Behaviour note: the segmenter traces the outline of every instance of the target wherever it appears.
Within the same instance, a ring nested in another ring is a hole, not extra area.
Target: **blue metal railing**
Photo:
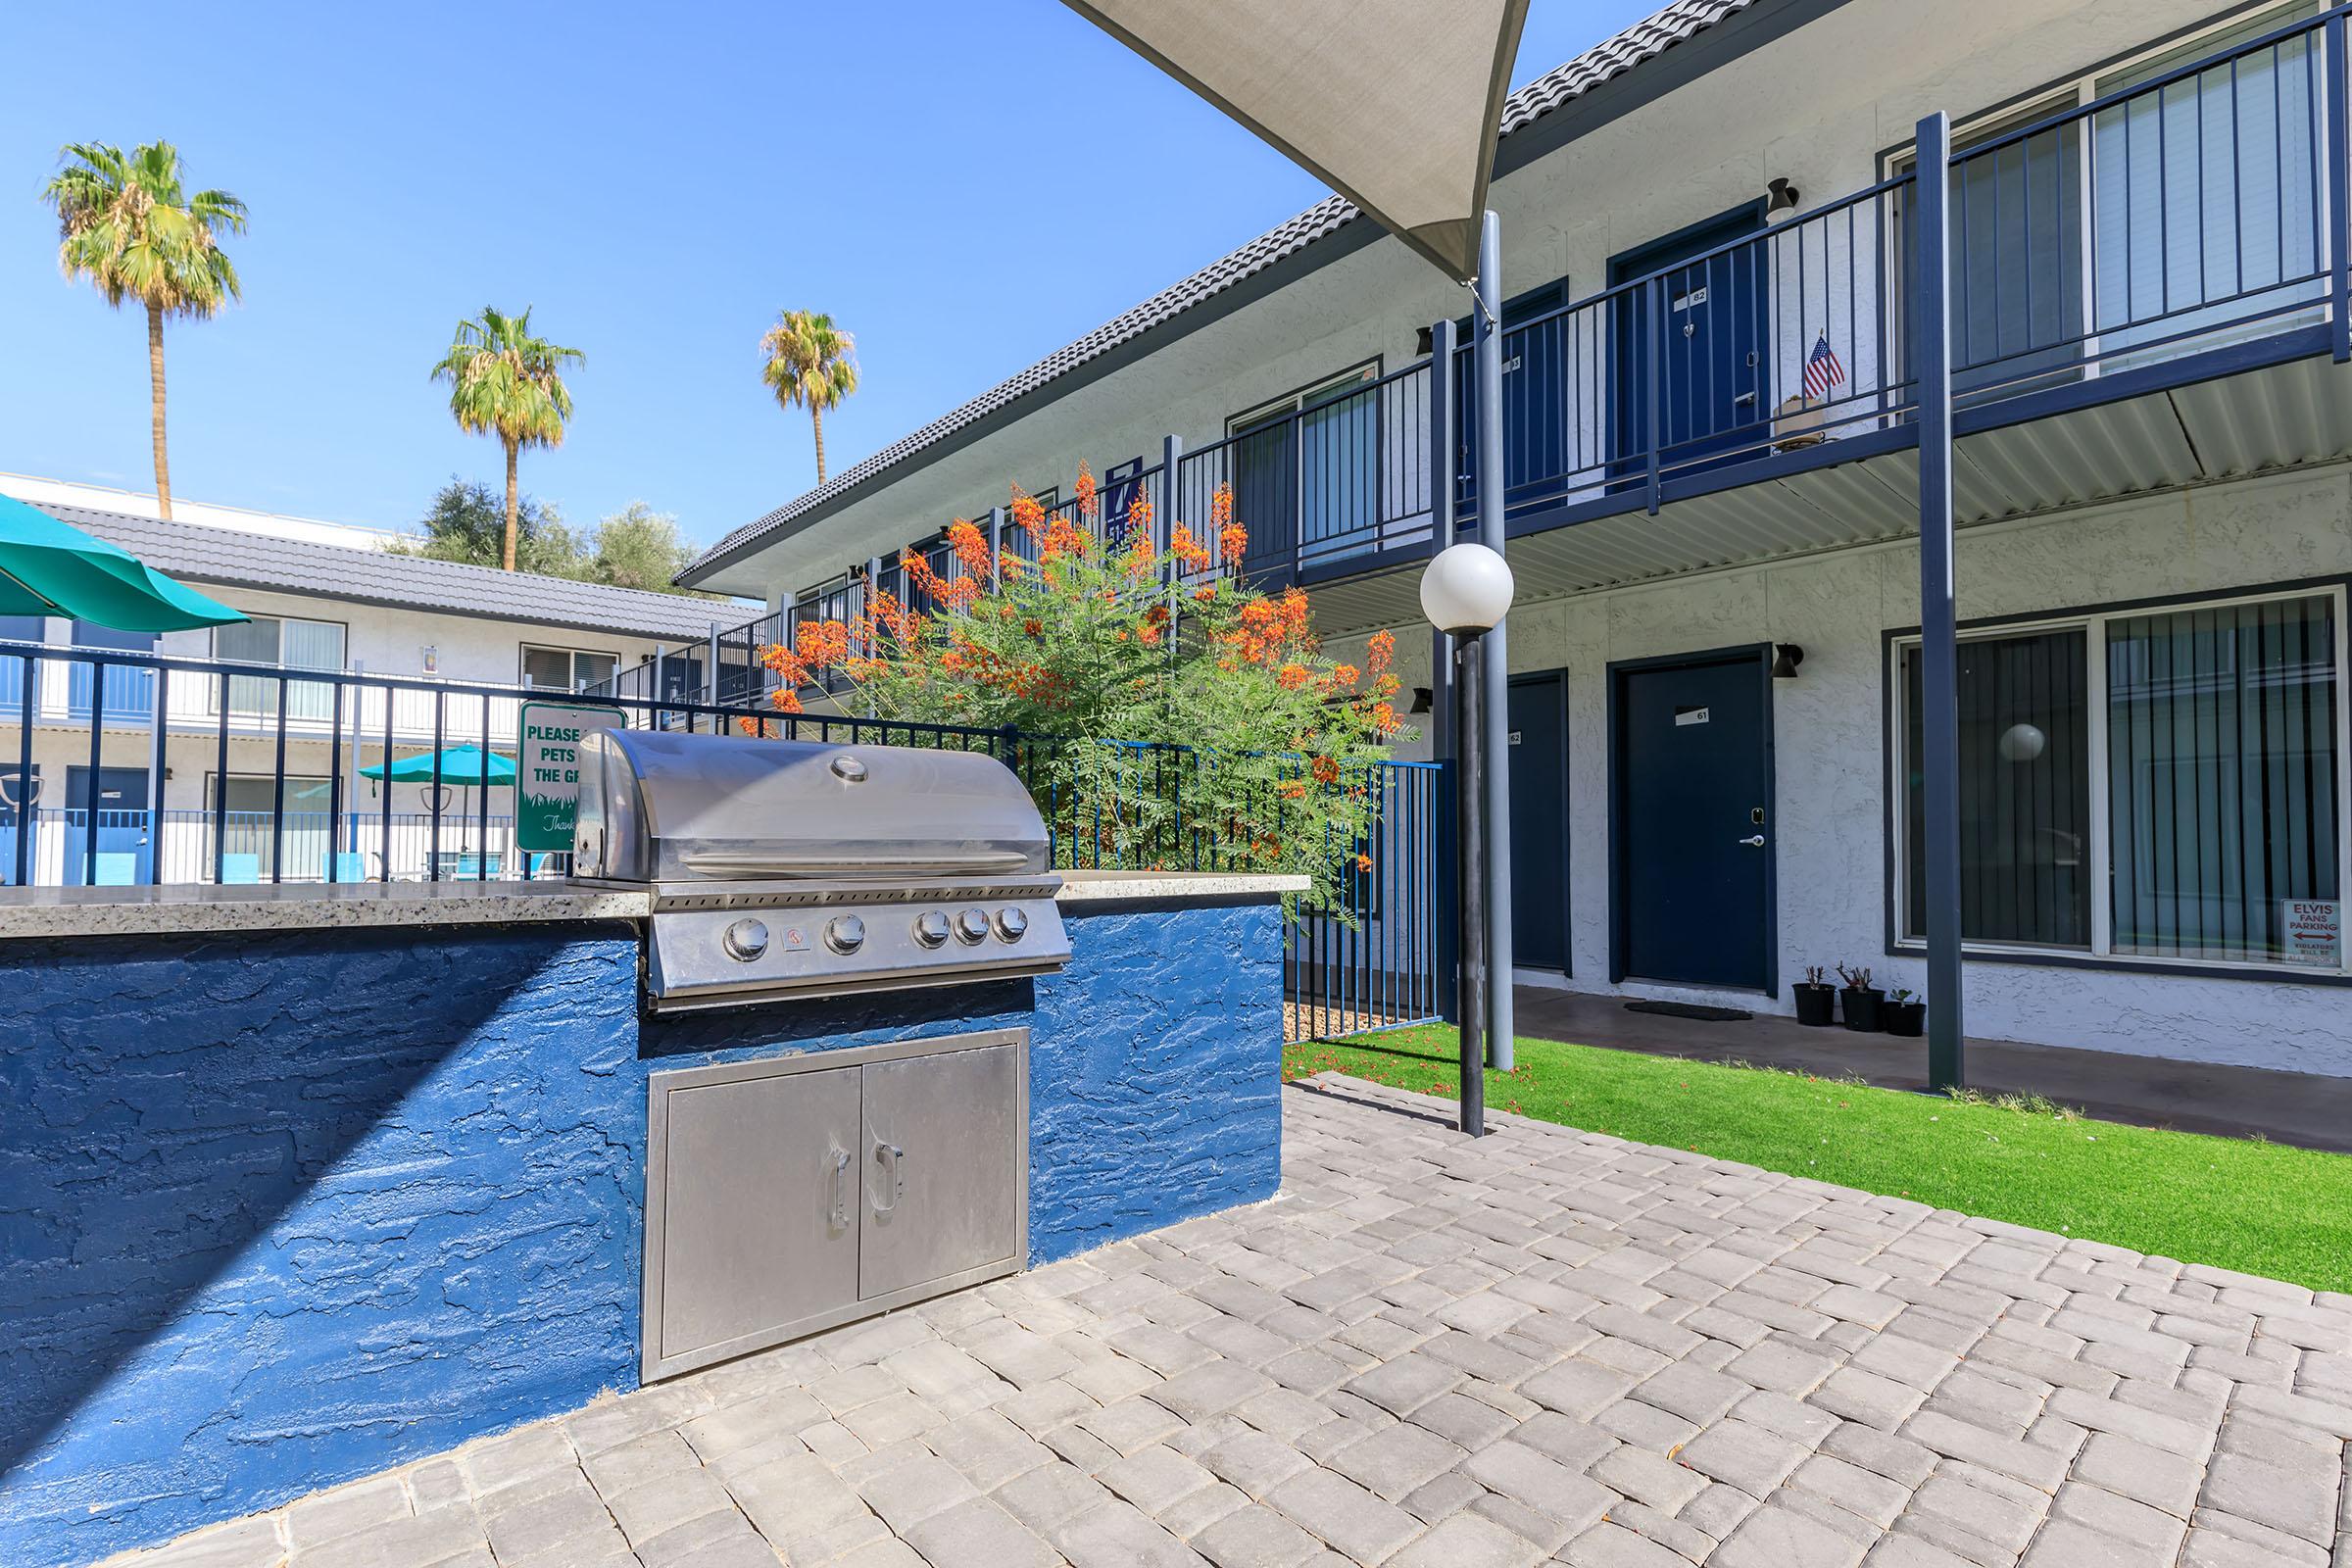
[[[2096,401],[2098,378],[2327,323],[2338,357],[2352,356],[2352,269],[2347,268],[2346,7],[2337,7],[1960,148],[1949,164],[1954,401],[1965,411],[2055,390]],[[1835,442],[1875,433],[1907,442],[1917,421],[1909,298],[1918,173],[1904,168],[1871,186],[1641,272],[1580,298],[1503,324],[1505,514],[1511,520],[1661,506],[1682,480],[1738,465],[1836,458]],[[1340,576],[1425,550],[1433,469],[1449,469],[1465,528],[1476,516],[1470,460],[1481,416],[1463,350],[1442,378],[1426,359],[1183,453],[1173,479],[1154,475],[1154,517],[1205,528],[1213,493],[1227,487],[1250,542],[1244,569],[1261,581]],[[1429,452],[1429,401],[1436,381],[1452,387],[1457,439],[1450,460]]]

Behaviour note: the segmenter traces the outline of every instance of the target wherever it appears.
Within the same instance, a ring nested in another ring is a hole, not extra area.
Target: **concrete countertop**
[[[649,913],[647,893],[559,881],[452,882],[32,888],[0,888],[0,939],[430,925],[636,920]],[[1059,903],[1217,900],[1278,897],[1309,887],[1306,877],[1120,871],[1065,872]]]
[[[1056,901],[1063,904],[1104,901],[1230,901],[1240,899],[1274,898],[1308,890],[1313,884],[1304,875],[1209,872],[1158,872],[1118,869],[1062,871],[1064,883]]]

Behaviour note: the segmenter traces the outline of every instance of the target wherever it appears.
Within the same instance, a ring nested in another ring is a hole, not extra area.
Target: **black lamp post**
[[[1456,915],[1458,934],[1458,1014],[1460,1022],[1460,1129],[1474,1138],[1485,1134],[1484,1077],[1486,1054],[1482,1039],[1488,980],[1487,859],[1487,770],[1494,760],[1488,757],[1485,652],[1481,639],[1500,623],[1512,601],[1515,582],[1500,554],[1481,543],[1458,543],[1442,550],[1425,571],[1420,586],[1421,605],[1430,623],[1448,636],[1455,676],[1451,693],[1457,744],[1456,813],[1460,870]]]

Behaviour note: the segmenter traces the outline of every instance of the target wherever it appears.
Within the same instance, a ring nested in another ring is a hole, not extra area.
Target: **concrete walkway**
[[[1274,1203],[1212,1217],[544,1422],[133,1558],[144,1568],[711,1568],[1217,1564],[1221,1568],[1383,1562],[1400,1568],[1526,1568],[1546,1558],[1586,1568],[2331,1568],[2352,1566],[2343,1444],[2352,1434],[2352,1300],[1512,1117],[1475,1145],[1449,1130],[1446,1105],[1342,1078],[1287,1090],[1286,1191]]]
[[[2102,1118],[2138,1125],[2239,1137],[2248,1136],[2332,1152],[2352,1152],[2352,1078],[2200,1063],[2105,1052],[1972,1039],[1966,1048],[1969,1083],[1986,1095],[2033,1093]],[[1760,1013],[1748,1019],[1714,1021],[1628,1011],[1623,999],[1523,985],[1514,990],[1520,1035],[1702,1060],[1739,1062],[1835,1077],[1852,1077],[1886,1088],[1925,1089],[1927,1078],[1925,1041],[1798,1025],[1789,1017]]]

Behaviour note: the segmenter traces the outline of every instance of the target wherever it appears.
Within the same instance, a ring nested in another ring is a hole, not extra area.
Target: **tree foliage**
[[[1310,876],[1317,906],[1351,913],[1367,871],[1378,794],[1374,770],[1403,732],[1394,707],[1393,637],[1376,634],[1361,668],[1322,653],[1303,592],[1262,593],[1237,572],[1248,539],[1225,489],[1216,494],[1206,538],[1176,521],[1159,548],[1147,502],[1139,497],[1117,530],[1102,530],[1092,477],[1081,471],[1076,517],[1054,516],[1016,489],[1010,511],[1024,546],[993,557],[982,531],[965,520],[951,526],[952,575],[911,550],[902,556],[907,598],[868,585],[864,611],[852,621],[804,621],[790,646],[764,649],[763,662],[782,678],[771,700],[786,712],[803,711],[805,688],[830,674],[848,682],[843,707],[895,720],[1016,730],[1061,743],[1018,760],[1041,807],[1054,821],[1063,863],[1263,870]]]
[[[506,460],[506,495],[501,564],[508,570],[517,569],[520,539],[518,453],[525,448],[560,446],[574,405],[561,372],[583,362],[581,351],[557,345],[530,333],[530,309],[514,316],[486,306],[479,317],[458,322],[451,346],[432,370],[432,377],[451,385],[451,413],[465,431],[494,434],[502,443]]]
[[[585,531],[566,524],[557,508],[527,495],[516,496],[516,569],[591,582],[697,597],[709,597],[671,586],[671,579],[695,554],[672,516],[636,501]],[[397,553],[486,566],[500,566],[504,550],[505,511],[500,498],[487,484],[453,476],[434,496],[420,523],[425,539]]]
[[[128,154],[109,143],[76,143],[61,149],[62,168],[43,189],[43,198],[58,214],[61,232],[59,263],[68,279],[87,279],[115,308],[135,300],[146,313],[151,387],[151,435],[159,510],[164,519],[172,517],[167,443],[163,321],[168,318],[206,318],[242,294],[239,279],[218,237],[245,231],[248,212],[241,200],[220,189],[186,191],[177,149],[168,141],[139,146]]]
[[[782,409],[805,408],[811,416],[818,485],[826,479],[822,416],[858,389],[854,335],[836,325],[829,314],[795,310],[783,312],[761,339],[762,376]]]

